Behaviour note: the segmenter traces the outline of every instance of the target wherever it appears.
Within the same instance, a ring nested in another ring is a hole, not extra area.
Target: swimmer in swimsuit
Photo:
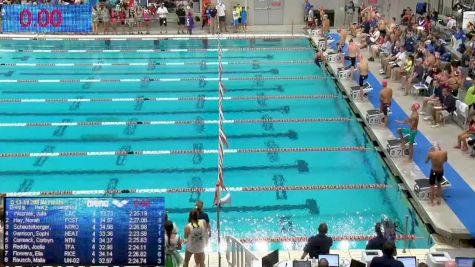
[[[418,103],[414,103],[411,107],[412,112],[409,118],[403,121],[396,121],[397,123],[402,124],[409,124],[410,128],[399,128],[398,131],[399,134],[401,139],[401,145],[404,152],[406,142],[404,138],[406,136],[410,137],[409,138],[408,142],[409,144],[409,160],[412,161],[413,157],[415,140],[418,132],[418,126],[419,118],[418,109],[420,108],[420,104]]]
[[[386,128],[388,124],[388,110],[391,104],[393,91],[392,90],[392,89],[388,87],[388,83],[385,79],[382,83],[383,88],[380,93],[380,111],[383,113],[384,117],[382,122]]]
[[[426,163],[430,161],[432,162],[432,168],[430,172],[429,178],[429,182],[431,186],[430,201],[431,205],[433,205],[434,199],[437,198],[437,204],[440,205],[442,196],[441,183],[444,179],[444,163],[448,160],[447,152],[442,150],[439,144],[435,143],[433,147],[430,150],[425,161]]]

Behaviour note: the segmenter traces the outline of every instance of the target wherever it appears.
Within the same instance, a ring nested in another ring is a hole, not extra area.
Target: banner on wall
[[[463,20],[462,27],[463,29],[467,29],[467,24],[470,22],[474,22],[475,20],[475,11],[466,11],[464,12],[463,13]]]
[[[2,26],[3,32],[31,32],[38,33],[61,32],[92,32],[92,13],[91,6],[86,4],[87,5],[3,5],[3,9]]]

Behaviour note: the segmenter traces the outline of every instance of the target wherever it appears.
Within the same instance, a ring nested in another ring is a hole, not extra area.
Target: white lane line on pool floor
[[[85,190],[63,191],[47,191],[25,192],[16,192],[4,193],[8,197],[23,197],[28,196],[51,195],[94,195],[101,194],[99,195],[108,194],[139,194],[162,193],[180,193],[203,192],[211,193],[216,191],[215,187],[206,188],[186,187],[184,188],[161,188],[139,189],[124,189],[102,190]],[[226,187],[228,192],[252,192],[275,191],[279,190],[294,191],[310,191],[333,190],[352,190],[375,189],[385,189],[393,187],[385,184],[346,184],[344,185],[315,185],[293,186],[272,186],[242,187]]]
[[[191,149],[177,149],[175,150],[151,150],[129,151],[89,151],[57,152],[29,152],[23,153],[0,153],[0,158],[11,158],[34,157],[67,157],[90,156],[104,156],[127,155],[175,155],[198,154],[217,154],[220,152],[216,149],[205,149],[201,150]],[[345,146],[343,147],[315,147],[293,148],[250,148],[228,149],[224,149],[223,152],[228,154],[245,153],[267,153],[310,152],[333,152],[366,151],[371,149],[361,146]]]
[[[218,101],[220,97],[140,97],[138,98],[77,98],[33,99],[0,99],[0,103],[53,103],[76,102],[135,102],[150,101],[154,102],[167,101]],[[332,94],[327,94],[325,95],[303,95],[281,96],[259,95],[261,96],[231,96],[223,97],[223,100],[234,100],[238,101],[245,100],[261,100],[284,99],[335,99],[339,96]]]
[[[67,49],[69,50],[61,49],[0,49],[0,53],[150,53],[169,52],[173,53],[192,52],[216,52],[219,50],[216,48],[191,48],[187,49],[95,49],[97,50],[92,49],[88,50],[84,49]],[[278,47],[256,48],[245,47],[243,48],[225,48],[220,50],[224,52],[233,51],[303,51],[314,50],[310,47]]]
[[[323,80],[328,77],[322,76],[318,76],[314,75],[312,76],[289,76],[267,77],[233,77],[213,78],[202,78],[198,77],[182,78],[153,78],[139,79],[141,78],[133,79],[36,79],[0,80],[0,83],[87,83],[98,82],[102,83],[131,82],[172,82],[195,81],[220,81],[218,80],[227,81],[252,81],[275,80]]]
[[[22,122],[0,123],[0,127],[45,127],[68,126],[112,126],[135,125],[167,125],[208,124],[218,124],[218,120],[162,120],[158,121],[112,121],[108,122],[100,121],[74,122]],[[333,118],[305,118],[283,119],[269,119],[225,120],[222,122],[225,124],[242,124],[265,123],[307,123],[330,122],[348,122],[354,119],[347,117],[335,117]]]
[[[111,63],[0,63],[0,66],[25,67],[71,67],[94,66],[166,66],[189,65],[218,65],[218,62],[208,62],[204,61],[202,62],[151,62]],[[291,60],[287,61],[251,61],[229,62],[222,62],[223,65],[254,65],[289,64],[310,64],[315,62],[312,60]]]

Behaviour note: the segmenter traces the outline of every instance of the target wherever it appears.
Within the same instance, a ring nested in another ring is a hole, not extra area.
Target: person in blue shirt
[[[241,31],[246,32],[247,30],[247,24],[248,14],[245,7],[242,7],[241,16]]]
[[[308,15],[310,8],[311,10],[312,4],[308,1],[310,0],[305,0],[304,11],[304,22],[306,25],[307,21]]]

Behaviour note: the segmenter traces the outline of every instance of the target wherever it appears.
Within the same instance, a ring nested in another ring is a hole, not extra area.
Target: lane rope
[[[218,62],[139,62],[135,63],[131,62],[132,63],[0,63],[0,66],[27,67],[72,67],[95,66],[169,66],[192,65],[218,65]],[[314,63],[313,60],[291,60],[287,61],[246,61],[226,62],[222,62],[223,65],[262,65],[285,64],[309,64]]]
[[[200,40],[204,39],[211,40],[217,40],[218,37],[206,35],[195,35],[184,37],[181,35],[169,35],[165,36],[161,35],[148,35],[145,37],[131,37],[127,35],[119,36],[101,36],[93,37],[89,35],[73,37],[67,36],[27,35],[21,37],[15,36],[1,36],[0,40],[17,40],[21,41],[26,40],[37,40],[60,41],[103,41],[107,40],[114,41],[132,41],[136,40],[143,41],[168,40]],[[225,34],[219,37],[222,40],[226,40],[245,39],[249,40],[268,39],[298,39],[307,38],[307,36],[302,34],[239,34],[235,35]]]
[[[190,48],[186,49],[0,49],[0,53],[64,53],[151,53],[166,52],[177,53],[200,52],[217,52],[219,48]],[[223,52],[236,51],[299,51],[314,50],[309,47],[277,47],[257,48],[245,47],[241,48],[235,47],[222,49]]]
[[[282,242],[307,242],[310,237],[258,237],[256,238],[242,238],[239,240],[243,243],[269,242],[273,243]],[[367,241],[375,237],[371,235],[344,235],[342,236],[332,236],[333,241]],[[395,237],[398,240],[412,240],[421,239],[414,235],[399,235]]]
[[[24,197],[46,195],[93,195],[116,194],[145,194],[168,193],[182,193],[203,192],[203,193],[216,191],[215,187],[206,188],[186,187],[184,188],[164,188],[142,189],[125,189],[103,190],[85,190],[63,191],[47,191],[25,192],[20,192],[2,193],[3,196],[10,197]],[[228,191],[233,192],[253,192],[285,190],[288,191],[310,191],[333,190],[353,190],[376,189],[384,189],[392,187],[384,184],[348,184],[346,185],[320,185],[298,186],[278,186],[244,187],[227,187]]]
[[[104,83],[127,82],[172,82],[195,81],[219,81],[219,78],[212,78],[191,77],[189,78],[142,78],[120,79],[30,79],[8,80],[0,80],[0,83]],[[248,80],[252,81],[269,80],[324,80],[328,78],[324,76],[320,76],[315,75],[311,76],[289,76],[267,77],[234,77],[222,78],[223,81],[243,81]]]
[[[167,125],[208,124],[218,124],[218,120],[162,120],[158,121],[97,121],[75,122],[22,122],[0,123],[0,127],[45,127],[68,126],[111,126],[134,125]],[[242,124],[265,123],[307,123],[330,122],[348,122],[354,120],[349,117],[335,117],[333,118],[306,118],[284,119],[248,119],[226,120],[223,121],[224,124]]]
[[[139,97],[137,98],[88,98],[50,99],[0,99],[0,103],[53,103],[76,102],[132,102],[155,101],[218,101],[220,97]],[[268,100],[277,99],[335,99],[339,96],[331,94],[326,95],[303,95],[281,96],[270,96],[266,95],[250,96],[223,96],[221,100],[234,100],[238,101],[243,100],[257,100],[264,99]]]
[[[129,151],[102,151],[76,152],[56,152],[14,153],[0,153],[0,158],[10,158],[33,157],[67,157],[90,156],[105,156],[128,155],[175,155],[198,154],[219,154],[219,149],[205,149],[201,150],[191,149],[177,149],[175,150],[151,150]],[[288,148],[257,148],[225,149],[222,151],[225,153],[231,153],[235,154],[246,153],[276,153],[299,152],[332,152],[355,151],[366,151],[370,149],[362,146],[349,146],[347,147],[324,147]]]

